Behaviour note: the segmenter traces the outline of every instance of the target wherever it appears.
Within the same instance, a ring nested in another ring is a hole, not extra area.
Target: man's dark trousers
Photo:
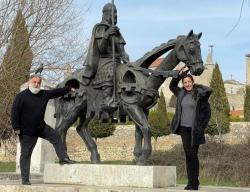
[[[34,148],[38,139],[39,138],[35,136],[21,135],[19,136],[20,140],[21,150],[20,163],[21,175],[22,181],[29,181],[30,171],[31,155]],[[61,140],[60,136],[57,131],[56,131],[47,125],[46,125],[43,130],[41,134],[41,135],[38,136],[48,141],[53,145],[59,160],[61,160],[67,157],[68,157]]]

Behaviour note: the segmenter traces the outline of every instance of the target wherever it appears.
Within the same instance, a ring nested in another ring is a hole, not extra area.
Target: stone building
[[[250,85],[250,54],[247,54],[245,55],[246,59],[246,84],[241,83],[234,79],[233,80],[233,76],[231,74],[231,78],[225,81],[224,83],[228,99],[230,106],[230,111],[231,115],[235,116],[244,117],[244,105],[245,91],[245,87],[246,85]]]
[[[242,117],[244,116],[244,106],[245,88],[245,84],[243,84],[232,78],[232,75],[231,78],[227,80],[224,81],[224,85],[229,103],[230,105],[230,111],[231,115]]]
[[[250,53],[245,55],[246,57],[246,85],[250,85]]]

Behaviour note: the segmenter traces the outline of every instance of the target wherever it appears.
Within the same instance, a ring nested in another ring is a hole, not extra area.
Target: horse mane
[[[166,43],[161,44],[161,45],[154,48],[150,51],[148,52],[142,57],[136,61],[134,65],[140,67],[147,68],[159,57],[170,50],[174,48],[177,43],[177,42],[184,41],[188,39],[197,39],[197,40],[201,37],[202,33],[196,34],[193,33],[193,30],[191,30],[187,36],[185,35],[180,35],[175,39],[171,39]]]
[[[162,55],[171,50],[175,47],[177,41],[179,40],[178,37],[175,39],[171,39],[166,43],[161,44],[161,45],[154,48],[150,51],[148,52],[142,57],[136,61],[134,65],[137,66],[145,68],[147,68],[158,58]]]

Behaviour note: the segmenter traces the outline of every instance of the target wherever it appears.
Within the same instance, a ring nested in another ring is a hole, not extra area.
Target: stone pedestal
[[[33,173],[43,173],[44,169],[44,165],[47,163],[52,163],[55,161],[56,157],[55,151],[52,144],[51,144],[47,141],[43,139],[39,138],[33,151],[31,159],[31,163],[30,172]],[[55,124],[54,111],[54,105],[53,100],[52,100],[48,102],[48,103],[45,114],[45,122],[53,128],[54,128]],[[20,156],[20,143],[17,143],[17,147],[16,166],[16,172],[20,173],[20,164],[19,160]],[[53,86],[44,80],[43,81],[41,87],[41,89],[49,89],[53,88]],[[28,84],[26,83],[21,86],[21,91],[27,88]]]
[[[79,184],[97,186],[113,186],[134,187],[157,188],[162,188],[167,187],[176,186],[176,166],[148,166],[126,165],[106,165],[84,164],[63,165],[55,164],[46,164],[44,172],[44,183],[70,184]]]

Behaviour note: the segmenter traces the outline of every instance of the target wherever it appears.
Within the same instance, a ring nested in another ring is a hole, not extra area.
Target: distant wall
[[[118,125],[113,135],[107,138],[97,140],[98,149],[100,153],[102,160],[132,160],[133,158],[134,136],[134,131],[135,129],[133,125]],[[90,154],[84,144],[80,137],[77,133],[74,128],[70,128],[68,132],[67,141],[68,147],[68,151],[71,158],[78,161],[84,161],[89,160]],[[250,133],[250,123],[242,122],[235,122],[231,124],[231,132],[222,136],[224,143],[232,144],[236,144],[243,143],[247,141],[247,137]],[[168,150],[177,144],[181,143],[180,136],[171,134],[171,135],[159,138],[156,145],[152,138],[152,143],[153,149],[162,150]],[[0,148],[0,161],[15,161],[15,154],[16,146],[12,144],[8,144],[7,147],[10,150],[6,150],[3,144]],[[218,135],[214,138],[219,140]],[[5,157],[5,150],[7,152]],[[8,152],[12,150],[12,153]]]

